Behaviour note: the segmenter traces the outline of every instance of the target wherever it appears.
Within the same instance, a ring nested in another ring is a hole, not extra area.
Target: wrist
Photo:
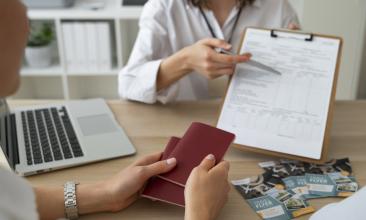
[[[92,213],[109,211],[111,210],[113,205],[111,200],[108,198],[108,194],[104,187],[102,183],[97,183],[93,184],[82,184],[78,185],[76,190],[78,209],[80,215],[88,214]]]
[[[177,55],[179,58],[181,65],[182,63],[181,67],[184,72],[189,73],[193,71],[194,70],[193,66],[190,61],[190,57],[189,50],[188,48],[184,48],[178,52]]]
[[[210,217],[210,212],[209,212],[203,207],[199,205],[198,205],[194,207],[187,205],[186,204],[185,215],[185,220],[212,220],[211,215]]]
[[[159,68],[157,79],[157,87],[156,85],[157,91],[159,91],[167,87],[180,79],[191,72],[192,72],[192,70],[189,65],[187,60],[189,59],[187,53],[184,48],[182,50],[163,60],[162,61]]]

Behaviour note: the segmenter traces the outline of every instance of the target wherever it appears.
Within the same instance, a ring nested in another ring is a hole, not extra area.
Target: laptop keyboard
[[[21,112],[22,122],[25,144],[27,163],[29,165],[44,163],[77,157],[82,157],[83,153],[67,112],[66,107],[59,108],[61,109],[53,108],[49,108],[25,111]]]

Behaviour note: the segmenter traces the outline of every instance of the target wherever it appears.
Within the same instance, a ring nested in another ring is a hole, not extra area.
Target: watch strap
[[[78,219],[78,212],[76,196],[76,185],[78,184],[72,181],[69,181],[64,184],[64,193],[65,211],[65,216],[66,218],[71,220]]]

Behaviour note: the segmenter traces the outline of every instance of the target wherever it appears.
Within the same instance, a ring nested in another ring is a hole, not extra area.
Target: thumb
[[[160,174],[165,173],[171,170],[176,166],[177,162],[176,158],[170,158],[170,159],[159,161],[149,165],[145,166],[145,176],[148,178]]]
[[[199,166],[200,167],[208,171],[209,170],[213,167],[215,166],[215,156],[212,154],[210,154],[208,155],[204,158]]]
[[[288,29],[295,30],[299,30],[299,26],[298,25],[294,23],[290,23],[288,27]]]
[[[205,39],[201,41],[204,45],[215,48],[222,48],[226,50],[230,50],[232,47],[232,45],[231,45],[225,41],[223,40],[212,38],[207,38],[209,39]]]

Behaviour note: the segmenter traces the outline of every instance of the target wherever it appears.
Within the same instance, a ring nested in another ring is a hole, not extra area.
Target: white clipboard
[[[327,156],[335,95],[341,57],[342,41],[339,37],[285,30],[275,30],[251,27],[243,33],[238,53],[248,52],[253,54],[252,59],[272,67],[281,72],[281,75],[268,73],[262,69],[257,69],[245,64],[238,64],[234,74],[230,79],[217,123],[217,127],[233,133],[237,136],[233,144],[236,148],[270,155],[316,163],[326,162]]]

